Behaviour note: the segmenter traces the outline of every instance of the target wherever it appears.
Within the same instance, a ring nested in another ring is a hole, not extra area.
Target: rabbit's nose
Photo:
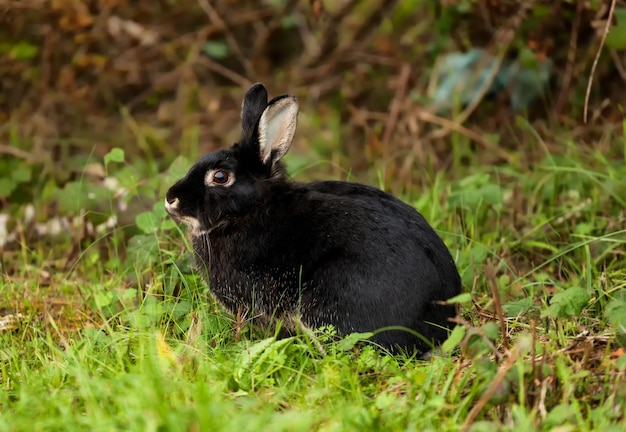
[[[164,205],[167,212],[170,213],[176,212],[178,209],[179,204],[179,200],[178,198],[166,197]]]

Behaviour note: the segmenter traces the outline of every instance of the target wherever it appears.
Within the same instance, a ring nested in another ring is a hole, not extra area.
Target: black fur
[[[260,116],[267,105],[267,91],[262,84],[255,84],[246,93],[242,106],[241,121],[242,119],[242,140],[248,141],[254,139],[254,134],[256,130]]]
[[[258,126],[263,111],[278,99],[266,104],[266,90],[258,83],[245,96],[242,114],[242,140],[229,149],[210,153],[195,164],[186,176],[169,189],[166,197],[167,203],[179,199],[177,211],[168,210],[175,219],[187,216],[198,220],[201,228],[192,239],[199,266],[207,271],[211,291],[228,310],[235,313],[241,308],[263,326],[271,324],[273,318],[283,318],[288,331],[295,315],[304,324],[314,328],[332,323],[340,334],[369,331],[389,326],[402,326],[419,333],[435,344],[445,339],[452,325],[447,319],[455,316],[455,308],[439,303],[460,293],[461,283],[454,261],[441,239],[416,210],[391,195],[370,186],[346,182],[328,181],[303,184],[289,181],[280,162],[262,164],[259,159]],[[422,340],[407,331],[391,330],[377,333],[372,340],[392,350],[400,348],[425,352],[431,348]],[[235,174],[235,182],[229,187],[205,186],[204,178],[206,171],[218,168]]]

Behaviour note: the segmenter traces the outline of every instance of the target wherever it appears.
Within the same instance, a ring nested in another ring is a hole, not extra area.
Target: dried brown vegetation
[[[511,160],[506,148],[518,148],[528,132],[515,127],[505,91],[489,104],[482,99],[457,115],[437,115],[423,98],[433,85],[430,81],[437,54],[480,46],[501,57],[515,57],[522,49],[530,49],[538,61],[554,60],[558,82],[552,84],[545,99],[533,104],[528,115],[538,134],[551,146],[562,128],[573,129],[574,136],[602,136],[613,130],[620,118],[619,103],[624,100],[624,55],[612,48],[606,49],[592,78],[589,72],[607,21],[610,3],[593,8],[586,1],[568,2],[473,1],[469,10],[461,9],[461,2],[359,1],[286,0],[282,1],[185,0],[148,2],[121,0],[38,0],[4,1],[0,1],[0,119],[18,125],[24,136],[38,138],[34,153],[58,155],[60,143],[104,153],[112,146],[112,134],[126,140],[138,131],[119,119],[122,113],[151,138],[149,143],[157,153],[183,139],[184,131],[199,126],[203,151],[231,143],[238,118],[238,102],[245,87],[256,81],[266,82],[274,94],[289,90],[308,102],[304,109],[321,117],[321,123],[330,112],[338,112],[342,135],[329,138],[329,147],[350,158],[349,166],[358,172],[382,160],[388,170],[389,179],[405,179],[416,166],[448,164],[455,134],[467,139],[463,143],[483,155],[485,163]],[[581,122],[584,91],[590,78],[594,80],[590,104],[590,123]]]

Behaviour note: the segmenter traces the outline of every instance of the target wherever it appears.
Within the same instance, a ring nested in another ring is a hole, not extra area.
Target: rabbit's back
[[[335,313],[342,318],[339,330],[345,333],[356,331],[369,331],[388,326],[403,326],[418,332],[428,339],[443,340],[447,334],[445,328],[452,325],[446,320],[455,316],[455,307],[437,304],[460,293],[461,283],[454,261],[442,240],[419,213],[412,207],[391,195],[373,187],[354,183],[332,181],[302,185],[310,201],[308,211],[318,214],[320,219],[325,218],[325,225],[316,220],[316,225],[323,226],[317,238],[330,235],[337,242],[329,241],[331,254],[335,246],[334,258],[319,266],[312,278],[315,282],[311,284],[324,291],[322,298],[335,298],[335,307],[328,307],[327,313]],[[405,347],[415,344],[425,349],[425,345],[411,334],[400,331],[381,332],[375,339],[387,346],[398,344]],[[320,309],[320,321],[323,321],[324,311]]]
[[[443,242],[417,211],[397,198],[370,186],[344,182],[319,182],[307,184],[296,184],[279,181],[267,181],[266,200],[258,210],[242,219],[235,230],[211,234],[210,241],[195,241],[200,264],[210,259],[209,273],[211,289],[228,309],[236,312],[238,307],[255,308],[254,314],[263,322],[273,317],[286,317],[293,313],[299,315],[302,322],[313,328],[332,323],[341,334],[376,330],[383,327],[398,326],[409,328],[430,340],[443,340],[446,334],[445,329],[424,323],[431,322],[448,328],[447,318],[455,315],[455,308],[435,303],[459,294],[460,280],[453,261]],[[374,337],[378,342],[390,348],[394,346],[418,346],[422,352],[428,348],[421,340],[404,331],[388,331]]]

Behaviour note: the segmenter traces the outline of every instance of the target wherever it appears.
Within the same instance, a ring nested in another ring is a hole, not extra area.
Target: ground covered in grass
[[[485,1],[429,2],[410,0],[282,1],[181,0],[174,2],[112,0],[58,1],[21,0],[0,7],[0,431],[107,430],[233,430],[606,431],[626,431],[626,151],[624,110],[626,4],[623,0],[599,2]],[[239,135],[239,111],[244,89],[257,80],[266,83],[272,96],[290,91],[300,99],[297,139],[286,161],[294,180],[349,179],[377,185],[416,207],[437,230],[451,250],[464,282],[456,328],[433,357],[391,356],[368,344],[364,334],[338,339],[330,327],[279,341],[217,307],[194,268],[186,233],[168,219],[162,205],[165,192],[202,153],[231,144]]]
[[[58,191],[43,184],[34,209],[20,204],[5,224],[12,237],[2,252],[0,351],[0,428],[7,430],[99,429],[104,430],[357,430],[521,430],[622,430],[626,425],[626,358],[624,354],[626,313],[626,174],[623,161],[571,143],[559,155],[549,154],[531,169],[510,165],[423,173],[428,186],[403,196],[427,217],[453,250],[466,290],[459,299],[459,325],[437,355],[427,360],[387,355],[359,341],[360,334],[338,341],[331,329],[280,341],[219,310],[192,267],[185,236],[164,214],[161,197],[165,188],[186,169],[190,161],[180,156],[165,172],[128,158],[117,148],[101,159],[82,164],[84,175]],[[46,199],[81,210],[76,217],[44,217]],[[131,205],[143,206],[132,224],[113,223],[110,216],[121,218]],[[296,157],[288,161],[296,179],[308,177],[314,168],[302,169]],[[19,165],[17,158],[5,161]]]

